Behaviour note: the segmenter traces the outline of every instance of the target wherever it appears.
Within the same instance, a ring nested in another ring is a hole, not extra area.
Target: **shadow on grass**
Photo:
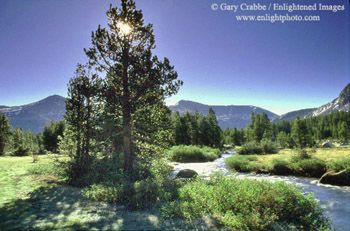
[[[131,212],[123,210],[118,210],[117,206],[102,202],[92,202],[84,199],[81,193],[81,189],[55,183],[49,183],[47,186],[39,188],[31,193],[29,198],[24,200],[20,199],[10,202],[0,208],[0,226],[2,230],[46,230],[50,229],[97,230],[160,230],[169,229],[174,230],[191,229],[210,230],[215,229],[215,225],[211,224],[213,221],[200,219],[191,223],[183,220],[171,220],[163,221],[159,219],[159,212],[145,211],[139,211]]]

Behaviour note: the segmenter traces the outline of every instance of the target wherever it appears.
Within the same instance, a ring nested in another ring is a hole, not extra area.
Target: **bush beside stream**
[[[274,225],[278,224],[282,224],[302,230],[330,230],[330,220],[323,215],[323,210],[319,206],[312,194],[305,196],[296,188],[283,182],[273,183],[266,181],[259,181],[255,180],[224,177],[220,175],[213,175],[210,181],[198,179],[188,183],[179,189],[179,194],[178,199],[169,203],[162,208],[164,216],[170,218],[176,217],[178,218],[193,219],[204,216],[214,216],[218,223],[232,230],[273,230]]]
[[[231,169],[240,172],[268,173],[278,175],[289,175],[309,177],[320,178],[325,174],[329,172],[332,173],[336,173],[342,171],[346,171],[342,174],[333,176],[329,174],[326,179],[327,183],[338,185],[346,185],[350,186],[349,176],[350,170],[350,158],[340,157],[338,159],[326,160],[320,155],[314,153],[310,154],[305,150],[299,150],[293,153],[278,155],[259,156],[257,155],[236,155],[229,157],[226,161],[227,166]]]
[[[213,161],[218,158],[220,157],[222,152],[218,149],[216,149],[208,147],[199,147],[191,145],[185,146],[187,145],[177,145],[179,146],[174,146],[170,149],[169,154],[170,160],[173,161],[185,163],[194,162],[204,162]]]

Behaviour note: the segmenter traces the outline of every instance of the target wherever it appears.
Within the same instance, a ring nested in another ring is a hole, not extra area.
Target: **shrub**
[[[340,171],[347,169],[345,170],[350,171],[350,158],[344,158],[334,161],[330,162],[327,166],[328,171],[329,170]]]
[[[29,154],[29,148],[26,148],[22,146],[21,146],[13,153],[17,156],[28,156]]]
[[[278,153],[278,149],[276,144],[269,140],[263,140],[261,143],[261,147],[264,154],[274,154]]]
[[[311,147],[309,151],[309,153],[315,154],[316,152],[317,154],[317,147],[315,145]]]
[[[83,189],[82,193],[84,197],[85,197],[91,200],[98,201],[106,201],[115,203],[119,203],[122,202],[123,194],[122,185],[116,186],[111,185],[95,184],[88,188]]]
[[[249,142],[243,145],[241,149],[237,152],[242,155],[261,154],[273,154],[278,153],[278,149],[276,145],[272,141],[268,140],[263,140],[260,144],[256,142]]]
[[[179,198],[175,201],[168,203],[162,209],[164,217],[177,217],[191,219],[209,215],[214,215],[218,222],[233,230],[271,230],[274,223],[284,223],[295,226],[299,230],[326,230],[330,228],[330,220],[323,215],[324,210],[317,203],[312,194],[305,196],[297,189],[293,186],[282,182],[273,183],[265,181],[224,177],[219,175],[213,175],[210,181],[200,180],[193,181],[188,183],[179,189]]]
[[[136,181],[127,181],[127,178],[118,169],[118,165],[116,165],[107,160],[95,161],[92,173],[87,176],[91,186],[87,187],[83,190],[83,195],[87,198],[92,200],[112,202],[120,205],[124,205],[132,209],[141,209],[153,207],[159,202],[164,202],[172,200],[177,197],[177,189],[182,183],[170,179],[170,175],[173,169],[173,168],[168,165],[163,158],[151,160],[151,167],[147,175],[149,177],[141,178],[143,174],[142,172]],[[132,191],[132,195],[127,195]]]
[[[302,160],[311,159],[312,157],[312,155],[308,154],[306,150],[304,149],[297,149],[296,154],[293,156],[291,161],[293,162],[297,162]]]
[[[345,158],[330,162],[327,166],[327,170],[329,174],[326,175],[322,177],[321,182],[322,183],[329,184],[333,184],[343,186],[350,186],[350,158]]]
[[[134,200],[137,202],[137,208],[147,208],[151,207],[157,202],[157,198],[161,195],[159,195],[159,189],[158,191],[160,185],[155,180],[147,179],[146,180],[135,182],[133,186],[135,190]]]
[[[272,170],[274,174],[281,175],[289,175],[294,173],[293,168],[291,167],[289,162],[281,159],[275,159],[272,161],[273,165],[273,170]]]
[[[257,162],[258,158],[256,155],[236,155],[226,159],[226,164],[228,168],[233,169],[239,172],[255,172],[257,173],[266,172],[267,165]]]
[[[321,177],[326,171],[326,165],[325,161],[317,158],[309,158],[311,159],[307,159],[301,160],[295,163],[299,169],[298,170],[298,174],[300,175],[312,177]]]
[[[206,147],[200,148],[200,147],[189,145],[191,146],[180,145],[178,146],[174,146],[170,149],[169,154],[171,160],[174,161],[186,163],[187,162],[202,162],[213,161],[221,156],[221,150],[208,147]]]
[[[95,184],[90,187],[83,190],[83,194],[86,198],[97,201],[104,201],[111,202],[115,203],[119,205],[124,205],[128,206],[129,201],[130,199],[127,199],[125,195],[126,195],[125,191],[128,190],[133,189],[135,193],[131,199],[132,200],[136,202],[136,208],[141,209],[150,207],[156,203],[159,194],[158,191],[158,187],[157,183],[151,180],[147,179],[148,180],[139,181],[132,183],[124,182],[126,183],[118,185],[104,184]]]
[[[298,149],[297,154],[292,157],[290,165],[293,166],[293,167],[295,174],[303,176],[314,177],[319,177],[323,175],[326,171],[327,167],[326,168],[326,163],[325,161],[312,156],[312,155],[308,154],[306,150],[302,149]]]
[[[39,158],[38,154],[36,154],[32,153],[31,155],[32,159],[33,164],[34,163],[38,162]]]
[[[245,144],[244,144],[238,152],[238,153],[242,155],[259,154],[263,154],[263,151],[260,145],[256,142],[249,142]]]
[[[251,162],[248,165],[248,169],[249,167],[250,171],[257,173],[266,173],[268,167],[264,164],[259,162]]]
[[[246,155],[245,158],[249,161],[257,161],[258,159],[259,158],[255,155]]]
[[[130,199],[136,203],[134,209],[140,209],[149,208],[155,206],[159,202],[165,202],[173,200],[177,197],[177,189],[181,184],[181,182],[175,181],[157,181],[157,180],[148,178],[144,180],[133,182],[135,183],[125,182],[122,184],[117,185],[107,184],[95,184],[89,187],[85,188],[82,192],[84,197],[91,200],[100,201],[105,201],[115,203],[121,205],[129,206]],[[133,198],[126,198],[126,190],[134,190]]]
[[[247,156],[235,155],[226,159],[226,165],[231,169],[233,169],[239,172],[249,172],[250,170],[248,164],[249,166],[249,157],[251,156]]]

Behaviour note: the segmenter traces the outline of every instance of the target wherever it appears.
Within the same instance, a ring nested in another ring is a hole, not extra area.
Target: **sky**
[[[279,114],[295,110],[320,106],[333,100],[350,81],[349,12],[349,1],[345,0],[214,0],[136,0],[136,7],[143,10],[145,22],[153,24],[156,43],[156,48],[153,53],[160,57],[168,57],[178,73],[179,77],[184,83],[177,95],[168,99],[166,103],[171,105],[182,99],[213,105],[251,105],[258,106]],[[119,6],[120,2],[116,0],[0,0],[0,105],[15,106],[34,102],[54,94],[67,96],[67,83],[74,74],[77,63],[87,62],[83,49],[91,47],[91,32],[96,30],[99,24],[103,27],[107,27],[106,11],[111,3],[115,6]],[[336,13],[329,11],[270,12],[286,15],[319,15],[321,20],[316,22],[240,22],[236,20],[236,15],[266,15],[264,11],[243,11],[236,12],[211,9],[212,3],[234,5],[259,3],[265,6],[276,2],[281,4],[286,3],[304,4],[345,5],[345,9]]]

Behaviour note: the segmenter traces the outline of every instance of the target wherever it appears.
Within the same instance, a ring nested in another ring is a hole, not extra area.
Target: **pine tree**
[[[197,110],[195,110],[194,114],[193,114],[191,123],[192,123],[193,134],[192,141],[194,145],[200,145],[200,139],[199,126],[199,122],[200,120],[203,116],[204,115]]]
[[[287,134],[283,131],[281,131],[277,136],[277,143],[278,143],[280,147],[284,148],[288,147],[289,143]]]
[[[199,141],[200,145],[207,146],[211,146],[211,141],[209,135],[211,132],[211,128],[207,117],[201,117],[199,121]]]
[[[59,123],[55,131],[55,137],[60,137],[60,146],[59,148],[61,152],[70,152],[65,148],[75,145],[74,150],[74,154],[72,153],[73,160],[70,175],[71,173],[70,180],[72,184],[85,184],[85,181],[80,181],[79,176],[82,178],[91,170],[92,161],[93,159],[91,150],[92,146],[90,141],[97,137],[95,130],[99,129],[100,125],[97,118],[101,111],[102,106],[96,101],[100,98],[103,89],[102,85],[102,81],[96,73],[93,73],[91,66],[78,64],[76,69],[75,76],[71,78],[68,87],[68,96],[66,100],[66,107],[67,111],[65,115],[69,131],[65,133],[64,124]],[[68,135],[69,140],[64,138],[64,134]],[[76,178],[78,181],[74,182]]]
[[[167,58],[161,61],[151,53],[155,47],[155,41],[151,24],[145,25],[143,19],[142,11],[136,9],[134,1],[130,0],[121,0],[121,8],[111,6],[107,12],[107,16],[109,20],[109,29],[104,29],[99,26],[96,32],[92,32],[92,48],[84,50],[89,58],[89,63],[100,71],[107,73],[105,88],[105,109],[109,120],[113,126],[113,131],[114,135],[112,140],[113,152],[118,155],[122,152],[123,160],[123,168],[126,175],[130,180],[135,180],[135,162],[140,154],[140,149],[138,145],[138,141],[145,137],[151,128],[144,129],[147,125],[141,123],[143,118],[154,120],[158,119],[146,115],[164,106],[164,99],[176,93],[182,83],[181,81],[174,82],[177,78],[177,74]]]
[[[176,111],[173,116],[173,124],[174,138],[175,145],[188,144],[190,143],[189,128],[186,118],[184,116],[180,116],[179,112]]]
[[[209,139],[209,146],[211,146],[216,148],[220,148],[222,145],[222,133],[221,129],[218,125],[217,119],[214,110],[211,108],[209,108],[208,112],[207,117],[209,128],[208,134],[207,135]]]
[[[291,133],[294,140],[298,147],[299,148],[304,148],[311,144],[311,138],[310,133],[305,120],[301,120],[298,116],[293,123],[292,129],[292,133]]]
[[[226,127],[223,132],[224,142],[224,144],[232,144],[231,137],[230,138],[231,130],[230,131],[229,127]]]
[[[240,136],[239,132],[237,128],[233,128],[235,129],[231,129],[230,132],[230,140],[233,145],[241,145],[240,140]]]
[[[349,128],[346,122],[344,121],[338,124],[340,125],[339,128],[339,137],[341,142],[345,143],[349,141]]]
[[[188,128],[187,130],[187,134],[188,142],[185,142],[192,145],[197,145],[198,143],[198,125],[194,115],[193,115],[188,112],[184,115],[185,122]]]
[[[63,137],[63,135],[65,128],[65,123],[64,121],[56,122],[53,120],[46,124],[45,126],[43,134],[43,140],[45,147],[46,150],[53,152],[57,152],[58,148],[58,138],[59,136]]]
[[[270,120],[265,112],[262,112],[261,117],[261,121],[262,130],[264,131],[263,134],[262,139],[268,140],[272,140],[273,138],[273,133],[272,126]]]
[[[27,146],[25,137],[25,133],[22,128],[20,128],[16,127],[16,128],[13,132],[13,144],[14,154],[16,154],[18,156],[23,156],[28,155],[29,151],[29,149]]]
[[[9,119],[3,114],[0,114],[0,156],[4,155],[5,153],[5,148],[8,144],[9,138],[11,134],[11,127]]]
[[[245,132],[243,128],[241,128],[239,132],[240,142],[239,146],[240,145],[243,145],[246,141],[245,136],[246,138]]]

